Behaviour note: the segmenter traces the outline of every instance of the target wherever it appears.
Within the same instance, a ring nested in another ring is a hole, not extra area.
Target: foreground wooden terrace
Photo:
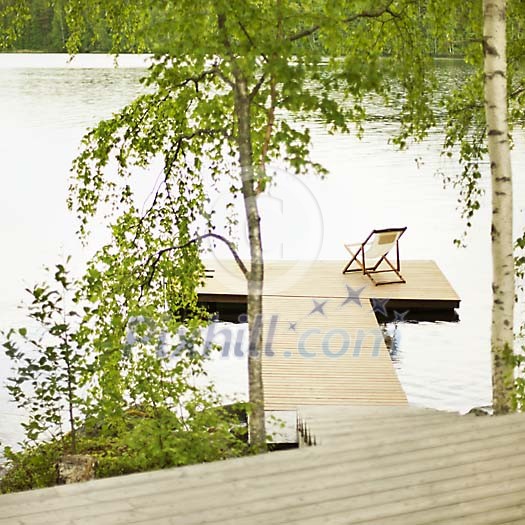
[[[427,524],[456,525],[525,524],[525,414],[494,417],[463,416],[410,407],[300,407],[300,416],[317,436],[317,446],[308,447],[237,459],[106,479],[16,494],[0,496],[0,525],[109,525],[126,524],[171,525],[210,524],[237,525],[318,524],[417,525]]]

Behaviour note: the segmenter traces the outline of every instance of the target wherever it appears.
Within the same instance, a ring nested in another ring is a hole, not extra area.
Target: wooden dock
[[[300,407],[301,416],[316,434],[318,445],[287,451],[106,479],[16,494],[0,496],[0,525],[108,525],[127,524],[160,525],[266,525],[270,524],[333,525],[420,525],[425,524],[458,525],[525,524],[525,414],[494,417],[461,416],[413,407]]]
[[[407,283],[376,286],[366,277],[358,273],[342,275],[343,261],[280,261],[266,263],[264,295],[263,299],[265,350],[263,357],[263,378],[265,394],[265,407],[267,411],[294,410],[299,406],[312,405],[406,405],[407,401],[392,364],[376,315],[386,314],[387,308],[396,318],[403,319],[408,310],[451,311],[459,306],[459,297],[438,267],[433,261],[404,261],[401,268]],[[200,292],[200,300],[219,312],[234,304],[244,306],[246,302],[246,282],[234,261],[208,261],[213,278],[207,279],[205,286]]]
[[[264,296],[305,297],[309,298],[322,297],[347,298],[346,284],[356,289],[366,287],[362,293],[363,298],[389,299],[390,303],[399,306],[435,309],[459,308],[460,298],[434,261],[429,260],[413,261],[402,261],[402,273],[407,282],[380,286],[374,286],[368,278],[358,273],[342,274],[345,261],[269,261],[265,262],[265,281]],[[207,279],[205,287],[200,291],[201,298],[208,301],[231,302],[246,300],[246,280],[233,260],[206,260],[206,266],[214,271],[212,279]]]

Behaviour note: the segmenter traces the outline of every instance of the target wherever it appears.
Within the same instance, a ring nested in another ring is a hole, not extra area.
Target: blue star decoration
[[[324,307],[328,301],[318,301],[314,299],[312,299],[314,304],[314,308],[312,310],[308,315],[311,315],[317,312],[321,314],[322,315],[326,315],[324,311]]]
[[[362,305],[360,296],[363,291],[366,287],[362,287],[358,289],[354,289],[348,285],[345,285],[347,290],[347,296],[341,305],[342,306],[344,306],[350,303],[354,303],[361,307]]]
[[[405,317],[409,314],[409,310],[403,312],[399,312],[395,310],[394,311],[394,322],[403,322],[405,321]]]
[[[289,330],[295,332],[297,329],[297,322],[289,322]]]
[[[372,308],[375,313],[379,313],[385,317],[389,316],[387,311],[386,306],[390,299],[380,299],[374,298],[372,299],[371,300]]]

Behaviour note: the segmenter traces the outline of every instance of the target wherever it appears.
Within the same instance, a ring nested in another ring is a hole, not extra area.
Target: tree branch
[[[163,255],[169,252],[186,248],[207,238],[213,238],[222,241],[228,247],[241,271],[247,279],[249,275],[249,271],[237,252],[232,242],[221,235],[213,233],[206,233],[208,234],[201,235],[181,245],[167,247],[160,250],[155,254],[150,255],[147,260],[145,266],[146,267],[153,261],[150,272],[149,272],[146,280],[141,287],[141,291],[139,301],[141,300],[145,287],[150,285],[155,273],[158,263]]]
[[[288,40],[292,42],[306,37],[311,35],[319,30],[321,26],[320,25],[316,25],[312,27],[311,27],[288,37]]]
[[[385,6],[379,9],[371,11],[363,11],[354,15],[348,17],[342,20],[343,22],[348,23],[352,22],[360,18],[378,18],[387,13],[394,17],[399,17],[399,14],[392,11],[390,7],[394,0],[389,0]],[[322,27],[318,24],[303,30],[288,37],[288,40],[292,42],[306,37],[311,35],[316,32]]]
[[[152,202],[147,211],[141,216],[137,225],[135,235],[132,243],[135,244],[142,228],[143,224],[147,217],[153,210],[158,199],[162,186],[164,186],[171,201],[171,196],[169,192],[169,188],[167,182],[174,164],[182,150],[182,145],[185,140],[190,140],[195,137],[201,135],[213,135],[213,134],[225,131],[221,129],[213,130],[215,129],[198,129],[194,133],[185,135],[180,135],[176,141],[174,147],[172,147],[173,154],[169,160],[165,165],[164,170],[164,177],[155,194]]]
[[[270,106],[267,111],[267,122],[264,140],[261,152],[260,164],[263,175],[266,173],[266,163],[274,126],[275,118],[275,111],[277,104],[277,95],[275,78],[272,78],[270,82]],[[258,183],[258,192],[261,193],[265,188],[265,181],[263,180]]]
[[[342,21],[348,23],[360,18],[377,18],[381,16],[386,13],[390,15],[395,18],[399,18],[399,14],[393,12],[390,7],[394,0],[389,0],[386,5],[379,9],[374,11],[363,11],[347,18]]]
[[[252,101],[259,91],[263,84],[266,78],[266,73],[263,73],[247,97]]]
[[[525,91],[525,86],[520,86],[510,93],[509,94],[509,98],[514,98],[518,96]]]
[[[182,143],[182,138],[178,139],[176,145],[175,150],[169,162],[165,165],[164,170],[164,177],[157,190],[151,204],[146,212],[141,216],[137,225],[135,235],[133,240],[133,244],[135,244],[138,238],[140,231],[147,216],[151,213],[154,208],[159,196],[162,186],[165,186],[167,189],[167,180],[170,173],[173,165],[181,149]]]
[[[215,74],[231,87],[233,88],[234,86],[234,82],[224,73],[220,70],[218,65],[216,65],[214,69]]]
[[[168,99],[170,94],[168,93],[161,98],[156,100],[154,104],[149,104],[144,110],[138,119],[134,123],[133,127],[127,129],[123,136],[121,151],[125,148],[129,138],[134,135],[149,113],[153,107],[158,107],[162,104]],[[128,106],[119,114],[117,118],[123,123],[125,123],[125,116],[124,111],[130,107]],[[147,94],[144,99],[149,96]]]
[[[238,22],[238,23],[242,31],[246,37],[249,43],[252,48],[254,47],[254,43],[252,38],[248,32],[245,27],[239,19]]]
[[[191,83],[194,83],[196,91],[198,91],[198,85],[202,80],[208,76],[212,75],[217,74],[217,69],[216,71],[217,66],[215,65],[212,69],[204,70],[201,74],[190,77],[188,77],[179,83],[174,85],[173,89],[184,87]],[[168,95],[171,94],[171,90]]]
[[[252,38],[243,24],[239,19],[238,23],[242,31],[246,37],[251,47],[254,48],[255,46],[254,42]],[[261,53],[261,55],[264,59],[267,63],[268,61],[268,57],[263,53]]]

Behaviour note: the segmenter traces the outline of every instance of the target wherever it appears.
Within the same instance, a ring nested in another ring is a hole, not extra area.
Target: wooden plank
[[[0,496],[0,524],[103,524],[148,523],[260,525],[270,523],[344,524],[357,522],[398,524],[417,523],[522,523],[524,515],[523,492],[525,488],[525,415],[521,414],[494,418],[456,417],[431,411],[426,413],[410,408],[393,408],[390,416],[387,408],[358,409],[345,407],[301,409],[306,416],[322,421],[324,432],[339,428],[338,421],[344,421],[348,428],[338,436],[320,446],[116,478],[4,496]]]
[[[407,304],[429,308],[451,308],[459,304],[459,297],[434,261],[402,261],[402,272],[407,282],[377,286],[360,273],[342,274],[343,261],[268,261],[265,265],[265,283],[263,303],[265,348],[263,358],[263,379],[265,387],[265,406],[275,408],[283,407],[292,408],[298,404],[311,405],[332,401],[347,405],[368,403],[393,405],[406,403],[406,397],[400,385],[383,340],[383,334],[377,323],[371,300],[381,299],[379,306],[387,304],[386,300],[394,300],[399,307]],[[208,301],[246,300],[246,280],[233,260],[210,260],[205,265],[214,270],[212,279],[207,279],[201,291],[201,297]],[[392,274],[382,274],[379,279],[390,279]]]
[[[434,261],[402,261],[401,266],[406,283],[374,286],[368,278],[358,273],[342,274],[343,261],[266,261],[264,295],[287,296],[320,297],[326,296],[343,298],[347,296],[347,285],[357,290],[364,288],[361,294],[362,298],[403,299],[414,301],[444,301],[459,304],[460,298]],[[200,291],[208,297],[212,295],[221,296],[235,295],[239,297],[246,296],[246,282],[234,261],[211,260],[205,264],[216,270],[212,279],[207,279],[204,286]]]
[[[265,407],[275,409],[285,406],[289,409],[302,405],[314,405],[327,403],[348,405],[368,403],[394,405],[405,405],[407,401],[394,369],[370,303],[365,301],[360,304],[351,303],[324,296],[315,301],[308,297],[288,297],[264,296],[263,303],[265,326],[273,322],[273,334],[264,341],[275,355],[263,354],[263,379],[265,394]],[[292,321],[294,325],[293,331],[289,326]]]

